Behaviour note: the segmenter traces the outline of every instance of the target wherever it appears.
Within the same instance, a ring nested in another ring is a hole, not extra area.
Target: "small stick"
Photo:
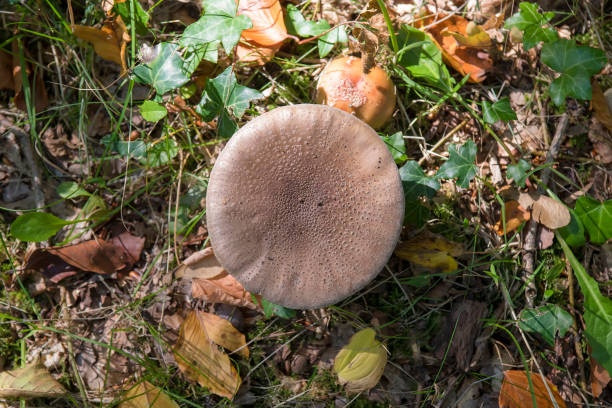
[[[468,123],[469,119],[466,119],[454,128],[447,134],[440,139],[430,150],[428,150],[429,153],[433,152],[446,142],[446,141],[456,133]],[[419,160],[418,164],[421,165],[426,161],[428,160],[428,157],[424,156]]]

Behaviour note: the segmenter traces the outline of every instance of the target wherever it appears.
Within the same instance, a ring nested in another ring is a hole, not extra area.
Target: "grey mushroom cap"
[[[223,267],[249,291],[261,295],[270,302],[294,309],[311,309],[336,303],[363,288],[380,272],[391,255],[400,235],[404,210],[404,196],[397,166],[383,141],[370,126],[348,113],[328,106],[305,104],[277,108],[252,120],[233,135],[217,159],[211,174],[206,197],[207,227],[216,256]]]

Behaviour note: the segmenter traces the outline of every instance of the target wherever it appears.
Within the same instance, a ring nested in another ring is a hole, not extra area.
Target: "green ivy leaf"
[[[525,187],[525,182],[527,178],[527,173],[531,168],[531,164],[522,159],[516,164],[512,164],[508,165],[507,172],[507,176],[512,179],[521,187]]]
[[[320,20],[316,22],[305,19],[299,9],[290,3],[287,7],[287,17],[286,22],[287,31],[291,34],[303,37],[312,37],[320,35],[324,33],[331,28],[330,24],[325,20]],[[318,39],[318,49],[320,57],[325,58],[337,43],[345,44],[349,41],[345,30],[343,26],[339,26]]]
[[[49,213],[37,212],[31,212],[20,216],[11,224],[10,231],[13,236],[21,241],[32,242],[37,242],[46,240],[54,235],[64,226],[75,222],[72,221],[65,221]]]
[[[612,374],[612,329],[612,300],[602,295],[596,281],[590,277],[559,233],[555,234],[560,243],[566,257],[569,261],[582,291],[584,298],[584,307],[585,335],[592,350],[592,355],[599,364],[607,370],[609,374]]]
[[[508,97],[505,97],[492,104],[487,101],[482,101],[483,115],[484,121],[490,124],[496,123],[496,122],[501,120],[507,123],[508,121],[517,119],[517,115],[513,110],[510,105],[510,101]]]
[[[398,53],[398,63],[410,73],[414,78],[421,78],[430,84],[442,89],[450,89],[454,81],[450,75],[442,59],[442,55],[439,49],[425,33],[413,27],[407,25],[403,25],[398,37],[398,41],[400,49]]]
[[[147,26],[149,21],[149,17],[148,13],[144,10],[138,1],[126,1],[122,2],[114,2],[113,10],[122,18],[128,28],[130,28],[131,21],[130,8],[131,2],[134,6],[133,15],[134,16],[135,30],[138,35],[147,35],[148,31]]]
[[[275,315],[282,318],[288,319],[292,318],[296,315],[296,311],[270,302],[263,298],[261,298],[261,303],[263,307],[264,314],[266,318],[273,317],[271,316]],[[257,304],[257,300],[253,298],[253,302]]]
[[[122,141],[117,139],[119,138],[115,135],[106,135],[99,141],[104,145],[112,151],[117,153],[125,157],[131,156],[134,157],[142,157],[146,155],[147,147],[145,143],[141,140],[129,141]]]
[[[576,214],[574,210],[570,209],[570,222],[567,226],[562,227],[557,230],[571,247],[581,247],[586,243],[584,226]]]
[[[192,50],[199,49],[205,46],[208,50],[208,44],[216,42],[222,44],[225,51],[229,56],[239,40],[243,30],[248,29],[252,27],[252,22],[247,16],[243,15],[237,16],[237,2],[234,0],[203,0],[204,15],[199,20],[189,25],[184,31],[181,38],[180,43],[183,47],[188,47]],[[210,55],[205,52],[204,56]]]
[[[164,118],[167,114],[167,109],[162,105],[156,102],[151,101],[147,100],[147,101],[143,102],[140,106],[141,113],[144,119],[151,122],[156,122]]]
[[[433,177],[426,176],[419,164],[415,161],[408,161],[405,165],[400,168],[399,172],[403,187],[406,201],[412,201],[422,196],[432,198],[440,188],[439,182]]]
[[[413,226],[417,228],[420,228],[425,225],[425,221],[429,218],[430,213],[429,209],[422,204],[419,200],[411,200],[405,202],[404,224],[408,224]]]
[[[441,166],[436,175],[437,179],[444,178],[448,179],[457,178],[457,183],[460,187],[465,188],[469,187],[469,183],[475,176],[477,171],[477,167],[475,163],[477,148],[474,142],[469,139],[465,144],[457,149],[457,145],[451,144],[449,146],[449,159]]]
[[[573,323],[573,318],[569,313],[557,305],[552,304],[532,309],[524,309],[520,314],[519,327],[526,332],[532,332],[540,334],[550,346],[554,346],[556,332],[558,331],[560,336],[564,337],[568,329]]]
[[[61,182],[56,189],[59,196],[65,199],[71,199],[76,198],[82,196],[91,196],[91,194],[83,188],[78,185],[77,183],[73,182]]]
[[[577,199],[574,211],[588,232],[591,242],[595,244],[602,244],[612,237],[612,199],[603,203],[587,196],[583,196]]]
[[[570,96],[577,99],[590,100],[592,95],[590,77],[602,70],[607,61],[605,53],[601,50],[585,46],[579,46],[573,40],[560,39],[553,43],[544,44],[542,48],[541,59],[545,64],[562,74],[552,82],[549,90],[552,100],[558,106],[562,105],[566,97]]]
[[[236,117],[240,118],[249,106],[251,100],[262,98],[263,94],[258,91],[238,84],[235,75],[232,70],[232,67],[228,67],[225,71],[207,83],[200,102],[196,107],[196,111],[208,122],[218,116],[218,131],[220,136],[226,138],[231,136],[237,128],[236,124],[230,116],[230,110]]]
[[[402,132],[398,132],[394,134],[389,136],[381,136],[382,139],[391,153],[394,160],[398,164],[403,162],[407,159],[406,152],[406,147],[404,141]]]
[[[153,86],[159,95],[179,87],[187,82],[189,78],[183,70],[183,61],[178,51],[178,46],[175,44],[164,42],[156,45],[154,51],[157,56],[151,63],[140,65],[134,68],[133,73],[140,82]]]
[[[542,15],[537,10],[537,4],[526,2],[522,2],[518,5],[520,11],[506,20],[504,28],[508,29],[515,27],[523,32],[523,43],[525,50],[529,50],[542,41],[546,43],[554,41],[559,37],[553,28],[548,27],[544,28],[554,16],[554,12],[547,12]]]

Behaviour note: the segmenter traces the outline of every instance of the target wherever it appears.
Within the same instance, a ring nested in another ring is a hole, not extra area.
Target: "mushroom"
[[[335,303],[361,289],[377,275],[391,255],[400,233],[404,211],[404,196],[398,170],[387,147],[372,128],[357,118],[341,110],[321,105],[304,104],[277,108],[252,120],[235,133],[220,154],[211,173],[206,197],[207,227],[216,256],[223,267],[250,292],[259,294],[273,303],[296,309],[311,309]]]
[[[349,56],[337,58],[329,62],[321,74],[317,85],[316,102],[341,109],[355,115],[376,129],[382,127],[392,116],[396,101],[394,84],[383,69],[377,66],[369,68],[366,72],[362,58]]]

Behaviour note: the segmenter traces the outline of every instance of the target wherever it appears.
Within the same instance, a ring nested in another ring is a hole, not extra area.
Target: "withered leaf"
[[[454,257],[462,255],[464,251],[462,245],[448,240],[442,236],[436,235],[426,230],[411,239],[402,242],[395,248],[395,254],[401,258],[430,269],[448,273],[457,270],[458,265]]]
[[[590,367],[591,389],[594,397],[597,398],[601,395],[603,391],[611,381],[610,373],[604,368],[591,356],[590,359]],[[590,346],[589,349],[590,352]]]
[[[125,396],[125,401],[120,404],[118,408],[179,408],[178,404],[173,401],[163,390],[153,385],[146,381],[142,381],[129,389]]]
[[[608,130],[612,132],[612,114],[611,109],[597,80],[593,79],[591,80],[592,90],[592,106],[596,117]]]
[[[288,35],[284,21],[282,9],[279,0],[240,0],[238,7],[238,15],[246,15],[252,22],[252,27],[242,31],[241,40],[237,47],[236,52],[241,62],[255,62],[263,65],[263,64],[271,59],[280,48],[283,41],[288,38]]]
[[[130,39],[122,19],[118,16],[115,20],[108,20],[100,29],[81,25],[75,25],[71,26],[72,31],[75,36],[92,44],[96,53],[102,58],[109,61],[114,62],[122,66],[124,72],[127,68],[125,58],[125,52],[127,43]]]
[[[214,255],[213,249],[212,247],[208,247],[193,254],[186,258],[180,266],[176,270],[174,275],[178,278],[193,278],[208,279],[220,275],[224,270]]]
[[[521,370],[509,370],[504,372],[504,377],[501,388],[498,401],[500,408],[529,408],[534,407],[532,396],[526,372]],[[538,408],[551,408],[555,407],[543,382],[546,382],[556,402],[560,408],[566,408],[566,403],[562,400],[556,387],[546,379],[543,379],[538,373],[530,372],[533,389],[533,396],[535,396],[536,403]]]
[[[45,367],[37,361],[24,367],[9,371],[0,372],[0,398],[28,398],[51,397],[58,397],[67,393],[62,385],[54,379]]]
[[[521,206],[519,202],[515,200],[512,200],[505,203],[505,211],[506,233],[511,232],[515,230],[524,222],[528,221],[530,218],[530,212]],[[498,235],[504,235],[503,220],[500,214],[500,220],[495,224],[494,228]]]
[[[532,216],[535,221],[551,229],[557,229],[569,224],[571,217],[569,210],[564,204],[544,195],[538,196],[533,205]]]
[[[209,313],[203,312],[199,312],[198,315],[207,332],[210,340],[219,345],[232,352],[237,351],[237,353],[245,358],[249,359],[249,350],[246,344],[246,340],[244,334],[240,333],[229,321],[219,316]]]
[[[182,324],[177,343],[173,350],[179,369],[190,379],[196,381],[211,392],[220,396],[232,399],[237,391],[241,380],[230,360],[228,355],[219,349],[211,340],[198,311],[191,311]]]

